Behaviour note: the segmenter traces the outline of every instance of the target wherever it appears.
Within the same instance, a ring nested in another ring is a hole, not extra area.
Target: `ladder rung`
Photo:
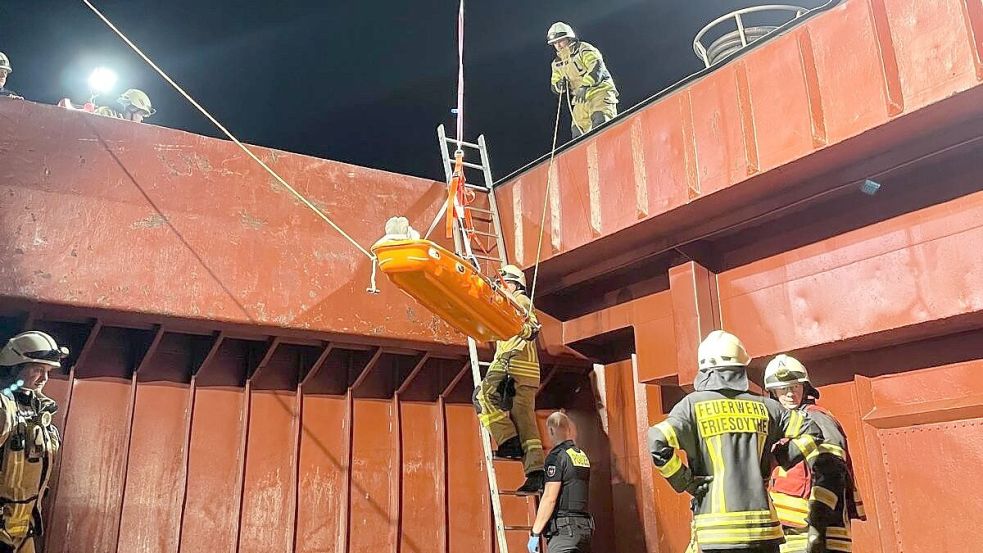
[[[484,236],[488,237],[497,238],[497,236],[498,235],[485,232],[472,229],[469,229],[468,232],[472,234],[475,234],[480,236]]]
[[[481,213],[485,213],[490,215],[494,213],[490,210],[474,207],[468,207],[468,210],[477,212]]]
[[[489,362],[479,361],[478,364],[479,366],[486,367],[491,365],[491,362]]]
[[[480,164],[477,164],[465,161],[462,161],[462,165],[466,167],[467,167],[480,170],[484,170],[484,166]]]
[[[474,149],[480,149],[480,146],[477,144],[465,141],[459,141],[453,138],[449,137],[445,137],[444,139],[447,143],[456,145],[460,144],[461,146],[465,146],[470,147]]]
[[[465,182],[465,187],[468,188],[480,191],[487,193],[488,192],[488,188],[484,186],[480,185],[473,184]]]
[[[493,261],[500,262],[501,260],[500,258],[484,256],[485,255],[474,253],[473,257],[489,261]]]

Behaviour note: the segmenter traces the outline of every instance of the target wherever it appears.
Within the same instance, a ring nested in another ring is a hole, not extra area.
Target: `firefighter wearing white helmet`
[[[138,89],[127,89],[117,100],[123,111],[117,111],[105,106],[97,108],[94,113],[105,116],[137,122],[140,122],[156,113],[149,97],[146,93]]]
[[[601,52],[594,46],[578,39],[573,29],[567,23],[557,22],[550,27],[547,34],[547,43],[555,48],[556,56],[552,64],[551,83],[553,91],[558,94],[567,93],[571,99],[572,133],[574,139],[617,116],[618,92],[612,77],[606,66]]]
[[[544,465],[545,456],[535,413],[535,399],[540,383],[540,370],[536,340],[540,327],[529,297],[525,294],[526,280],[524,272],[514,265],[505,265],[499,272],[506,287],[518,303],[529,315],[519,334],[507,340],[496,342],[495,354],[483,381],[475,391],[473,399],[482,425],[488,428],[498,445],[496,457],[510,459],[522,459],[526,480],[516,493],[520,495],[534,495],[541,491],[545,482]]]
[[[44,332],[29,330],[11,338],[0,352],[0,441],[0,500],[3,516],[0,522],[0,551],[35,552],[35,543],[42,531],[40,504],[47,490],[55,456],[60,448],[59,433],[51,421],[58,405],[42,393],[49,371],[61,367],[61,362],[68,354],[67,348],[59,346],[53,338]]]
[[[780,523],[771,507],[766,485],[772,453],[787,468],[805,458],[811,465],[822,456],[818,447],[819,428],[800,412],[786,410],[777,401],[750,393],[746,368],[751,359],[742,343],[735,335],[717,329],[710,333],[698,347],[698,372],[694,382],[694,390],[673,407],[667,418],[649,429],[648,442],[653,461],[659,471],[676,491],[689,493],[692,497],[694,539],[702,552],[720,551],[766,553],[777,553],[785,538]],[[817,545],[810,553],[821,553],[826,550]],[[687,463],[683,463],[679,450],[685,451]]]
[[[811,499],[821,500],[823,518],[826,523],[824,536],[828,549],[835,551],[851,551],[850,519],[864,520],[862,503],[856,488],[845,435],[841,426],[830,412],[816,404],[820,393],[811,383],[806,367],[794,357],[781,353],[767,365],[764,376],[765,389],[785,407],[805,414],[815,422],[823,434],[823,448],[843,460],[840,479],[827,479],[822,488],[813,488],[812,468],[806,463],[799,463],[788,469],[776,468],[771,475],[769,491],[786,538],[781,553],[801,553],[808,550],[808,523],[806,517]]]
[[[8,76],[12,73],[12,67],[6,54],[0,51],[0,97],[5,97],[18,99],[22,99],[17,93],[5,87]]]

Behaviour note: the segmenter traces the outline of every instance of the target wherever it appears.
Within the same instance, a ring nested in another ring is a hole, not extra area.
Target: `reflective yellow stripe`
[[[724,486],[726,477],[725,478],[726,467],[720,452],[720,446],[721,436],[715,436],[705,441],[714,469],[713,474],[714,477],[711,483],[711,503],[710,512],[715,513],[722,513],[727,512]]]
[[[531,439],[523,442],[522,447],[524,451],[527,451],[535,449],[544,449],[541,440],[537,439]]]
[[[508,415],[508,413],[502,411],[498,411],[492,413],[479,415],[479,419],[482,425],[487,428],[492,424],[501,420],[505,419]]]
[[[813,486],[810,495],[810,500],[815,500],[820,502],[832,509],[836,508],[838,501],[837,495],[833,492],[820,486]]]
[[[842,459],[846,459],[846,455],[844,449],[834,444],[824,443],[819,445],[820,451],[830,453]]]
[[[711,525],[752,523],[769,522],[778,522],[770,510],[756,510],[754,511],[737,511],[726,513],[709,513],[696,515],[695,519],[697,527]]]
[[[806,435],[802,435],[792,440],[792,442],[800,451],[806,460],[811,460],[820,454],[820,451],[814,439],[810,436]]]
[[[800,435],[804,419],[803,415],[797,411],[791,411],[789,418],[788,425],[786,429],[785,437],[794,438]]]
[[[697,529],[697,540],[700,545],[710,544],[733,543],[744,543],[777,540],[782,538],[783,534],[780,526],[776,521],[773,526],[751,528],[701,529]]]
[[[775,507],[778,518],[784,525],[800,528],[804,528],[807,524],[806,520],[809,510],[808,500],[772,491],[770,495]]]
[[[680,449],[678,438],[675,430],[668,421],[662,421],[654,426],[664,435],[669,446],[675,449]]]
[[[682,469],[682,462],[680,457],[675,452],[668,462],[662,466],[657,468],[662,476],[668,479]]]

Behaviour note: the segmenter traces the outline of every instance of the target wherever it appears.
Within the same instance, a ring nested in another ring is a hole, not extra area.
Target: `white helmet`
[[[765,389],[769,391],[797,383],[807,384],[811,388],[811,384],[807,370],[803,364],[793,357],[785,354],[780,354],[770,361],[765,369],[764,378]]]
[[[521,285],[524,290],[526,287],[526,277],[523,271],[517,266],[509,264],[502,267],[500,273],[502,279],[508,282],[513,282]]]
[[[734,335],[722,330],[714,330],[701,343],[698,348],[699,368],[703,370],[724,367],[746,367],[751,361],[742,342]]]
[[[552,44],[562,39],[567,38],[572,40],[576,40],[576,35],[571,26],[563,22],[555,22],[549,29],[547,35],[547,44]]]
[[[12,68],[10,64],[9,59],[3,52],[0,52],[0,70],[5,70],[8,74],[12,72]]]
[[[69,355],[69,350],[65,346],[60,347],[50,335],[40,331],[28,331],[19,334],[10,339],[0,352],[0,366],[11,367],[26,363],[37,363],[61,368],[61,360]]]

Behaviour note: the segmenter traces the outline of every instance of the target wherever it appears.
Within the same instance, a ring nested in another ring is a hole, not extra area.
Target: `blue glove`
[[[529,553],[538,553],[540,546],[540,535],[531,535],[527,547]]]

